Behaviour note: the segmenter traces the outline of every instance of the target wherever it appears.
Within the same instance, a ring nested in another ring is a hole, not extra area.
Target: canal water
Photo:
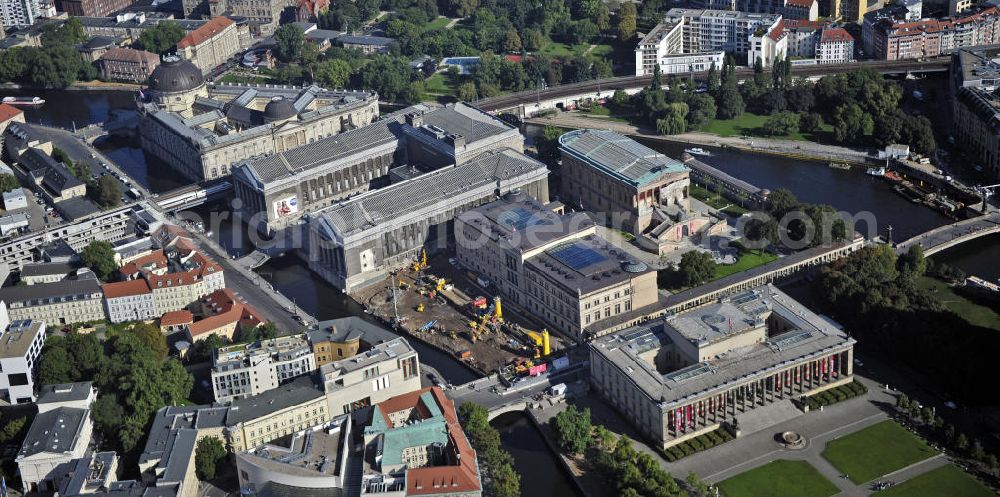
[[[521,497],[547,496],[562,497],[576,497],[581,495],[568,473],[559,463],[544,440],[538,428],[524,413],[514,412],[500,415],[490,423],[499,431],[502,446],[510,452],[514,460],[514,468],[521,477]]]

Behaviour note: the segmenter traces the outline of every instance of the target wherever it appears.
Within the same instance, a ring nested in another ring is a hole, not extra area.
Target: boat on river
[[[885,176],[887,171],[885,167],[880,167],[876,168],[872,167],[867,169],[866,174],[871,176],[880,177]]]
[[[2,98],[2,103],[18,106],[39,106],[45,103],[45,100],[37,96],[31,97],[7,96]]]
[[[710,152],[698,147],[693,147],[695,148],[691,148],[683,149],[686,153],[697,156],[711,156]]]

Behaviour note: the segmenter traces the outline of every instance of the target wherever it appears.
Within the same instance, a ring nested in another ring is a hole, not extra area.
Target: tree
[[[833,124],[835,137],[838,141],[850,143],[860,143],[868,135],[872,133],[874,124],[871,116],[865,113],[859,105],[855,104],[838,106],[834,112]]]
[[[970,458],[976,461],[984,461],[986,457],[985,451],[980,441],[977,439],[972,442],[969,454]]]
[[[819,130],[823,124],[823,120],[820,114],[813,112],[805,113],[800,115],[799,126],[800,131],[808,133],[813,133]]]
[[[297,26],[290,24],[285,24],[277,29],[274,34],[275,46],[275,55],[281,60],[285,62],[290,62],[298,59],[301,55],[305,39],[303,30]]]
[[[925,274],[927,267],[927,261],[924,254],[923,249],[919,244],[914,244],[909,248],[907,252],[899,257],[898,262],[900,273],[906,275],[909,279],[914,279]]]
[[[701,251],[691,251],[683,254],[678,265],[678,270],[680,274],[682,284],[689,287],[699,285],[711,279],[714,275],[717,265],[710,253]]]
[[[0,193],[4,193],[9,192],[15,189],[20,188],[20,185],[16,178],[11,174],[5,173],[0,173]]]
[[[105,241],[98,240],[92,242],[83,249],[81,253],[81,259],[84,264],[95,272],[102,281],[108,281],[113,274],[118,270],[118,266],[115,260],[115,253],[111,244]]]
[[[115,207],[121,202],[122,192],[119,182],[109,175],[101,176],[96,183],[96,199],[98,204],[104,207]]]
[[[717,117],[717,109],[715,100],[708,93],[696,93],[689,96],[687,103],[689,110],[687,117],[688,129],[696,129],[708,123]]]
[[[955,448],[960,452],[964,452],[969,449],[969,441],[966,435],[963,433],[958,435],[955,441]]]
[[[1000,465],[998,462],[997,456],[993,454],[987,454],[985,458],[984,462],[988,468],[992,471],[996,471]]]
[[[707,89],[710,93],[715,94],[719,89],[721,85],[721,81],[720,76],[718,70],[714,61],[713,61],[710,66],[709,70],[707,74]]]
[[[136,48],[162,55],[168,53],[185,36],[185,32],[178,22],[170,20],[160,22],[153,28],[144,30],[135,43]]]
[[[367,64],[361,72],[361,79],[362,87],[375,90],[380,94],[381,99],[390,102],[399,100],[405,97],[410,85],[410,70],[408,61],[400,58],[387,55],[381,55],[376,57]]]
[[[39,363],[38,375],[40,384],[53,384],[68,383],[76,380],[73,375],[73,363],[69,353],[63,346],[53,346],[47,345]]]
[[[503,48],[505,52],[512,53],[519,53],[522,49],[522,41],[518,33],[515,29],[511,28],[507,30],[504,39],[504,44]]]
[[[548,125],[543,128],[541,136],[536,139],[536,146],[539,156],[539,160],[548,165],[553,166],[557,165],[560,159],[558,139],[563,133],[563,129],[553,126]]]
[[[619,41],[626,43],[630,42],[635,36],[637,17],[637,10],[635,5],[631,2],[623,2],[620,7],[618,13],[617,33]]]
[[[196,452],[195,467],[197,476],[200,480],[204,481],[213,479],[217,473],[218,466],[228,455],[227,451],[221,440],[214,436],[207,436],[198,441]]]
[[[169,351],[165,334],[157,327],[147,323],[142,322],[138,322],[133,324],[129,331],[139,338],[141,342],[153,352],[155,356],[162,360],[166,358]]]
[[[521,36],[522,44],[525,51],[533,52],[541,49],[545,42],[544,35],[537,29],[529,28],[524,30]]]
[[[785,111],[770,116],[762,125],[762,133],[768,136],[788,136],[797,133],[799,129],[799,114],[791,112]]]
[[[592,444],[592,426],[590,408],[585,408],[581,411],[572,405],[555,416],[554,421],[554,429],[557,443],[569,454],[579,454]]]
[[[903,121],[903,126],[901,132],[901,137],[903,142],[909,145],[914,152],[925,155],[930,154],[936,147],[932,126],[930,120],[923,116],[907,116]]]
[[[709,497],[710,493],[708,484],[701,480],[694,471],[690,471],[685,479],[686,482],[694,497]]]
[[[741,116],[745,110],[745,103],[735,83],[727,83],[720,89],[717,101],[718,112],[718,117],[722,119],[732,119]]]
[[[349,63],[340,59],[328,59],[321,62],[316,65],[315,76],[316,81],[322,85],[329,88],[342,88],[346,87],[352,73],[352,69]]]
[[[107,393],[102,393],[95,401],[92,408],[91,413],[96,428],[101,432],[107,434],[114,434],[123,423],[126,416],[125,412],[115,395]],[[116,442],[118,437],[115,437]]]
[[[688,106],[684,103],[673,103],[668,106],[665,116],[656,122],[658,132],[667,135],[680,134],[686,132],[686,117],[688,113]]]
[[[789,110],[800,112],[806,112],[812,110],[815,104],[815,98],[812,85],[804,81],[792,85],[784,94]]]
[[[14,419],[4,421],[2,430],[0,428],[0,444],[16,443],[20,440],[27,426],[27,417],[22,416]]]
[[[471,102],[476,100],[478,96],[476,85],[472,82],[465,82],[460,85],[457,90],[457,95],[458,99],[462,101]]]

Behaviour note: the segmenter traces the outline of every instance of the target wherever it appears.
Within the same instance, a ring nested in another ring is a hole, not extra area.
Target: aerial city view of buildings
[[[1000,491],[1000,416],[990,354],[1000,346],[1000,215],[993,195],[1000,187],[1000,4],[994,0],[747,0],[484,2],[276,0],[0,0],[0,497],[40,496],[155,497],[519,497],[991,496]]]

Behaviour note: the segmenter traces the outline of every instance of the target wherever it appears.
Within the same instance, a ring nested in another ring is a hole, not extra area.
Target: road
[[[117,179],[122,190],[123,204],[133,201],[126,192],[131,188],[135,188],[145,197],[151,195],[146,189],[136,181],[131,180],[125,171],[95,148],[68,130],[34,124],[30,124],[29,127],[36,133],[52,142],[54,147],[61,149],[69,155],[75,163],[85,164],[90,168],[92,178],[110,174]],[[108,166],[103,168],[102,163]]]
[[[633,89],[648,86],[652,80],[652,76],[622,76],[569,84],[552,86],[538,91],[530,90],[483,99],[478,102],[478,107],[485,111],[495,111],[509,109],[519,105],[533,103],[539,100],[546,100],[615,89]],[[950,57],[946,56],[921,62],[912,60],[894,61],[864,61],[842,64],[828,64],[812,66],[792,66],[792,75],[802,77],[819,76],[866,68],[892,73],[911,72],[947,71],[950,63]],[[737,68],[737,76],[746,77],[753,75],[752,68]],[[690,73],[694,78],[705,77],[706,72]]]
[[[986,234],[996,232],[1000,227],[1000,212],[995,211],[983,216],[961,221],[934,229],[897,244],[895,249],[899,253],[904,253],[914,244],[918,244],[924,249],[924,253],[929,256],[938,251],[938,246],[946,246],[957,238],[961,238],[976,234]]]
[[[469,401],[483,406],[488,410],[494,410],[509,404],[518,403],[528,400],[543,392],[553,385],[561,383],[570,383],[586,378],[588,372],[587,368],[588,364],[584,362],[577,362],[562,371],[550,373],[544,373],[538,376],[525,378],[510,387],[503,386],[495,374],[461,385],[448,389],[448,395],[458,406]]]

